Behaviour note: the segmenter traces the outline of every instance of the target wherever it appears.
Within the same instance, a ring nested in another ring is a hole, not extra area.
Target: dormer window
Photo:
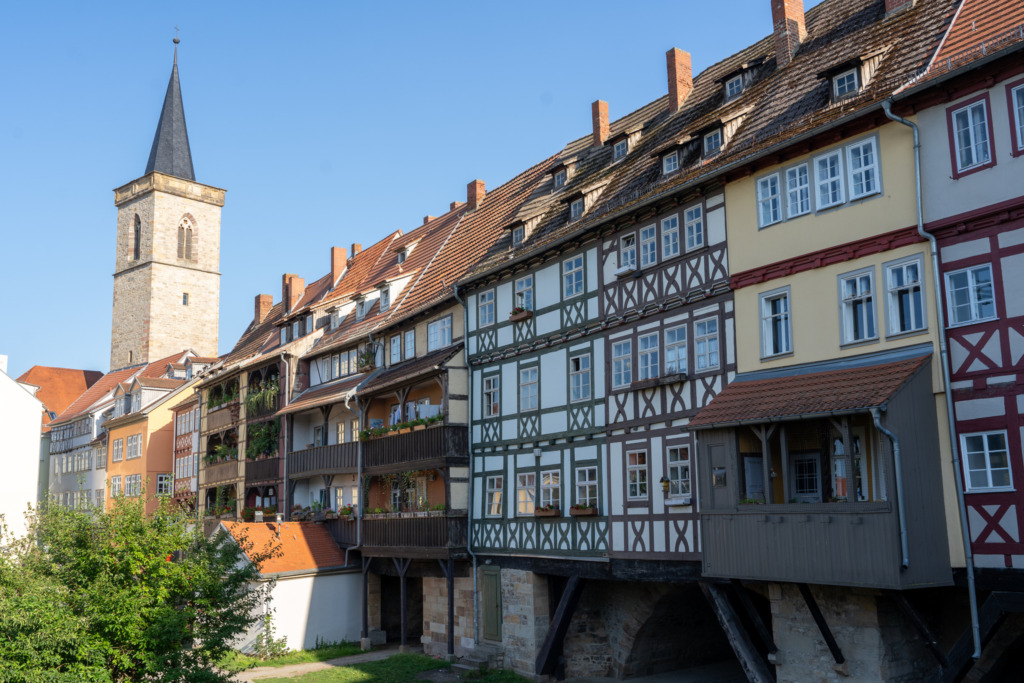
[[[629,146],[628,139],[622,139],[614,144],[613,149],[613,160],[618,160],[626,156]]]
[[[526,232],[525,229],[525,225],[521,224],[512,229],[512,243],[515,247],[521,244],[525,241]]]
[[[383,311],[388,309],[390,305],[390,286],[380,288],[380,310]]]
[[[743,75],[738,75],[726,81],[725,86],[725,91],[726,99],[729,100],[733,99],[741,93],[743,89]]]
[[[280,330],[280,342],[282,345],[287,343],[292,340],[292,327],[289,325],[284,325]]]
[[[554,174],[554,185],[555,189],[563,187],[567,181],[567,171],[564,167]]]
[[[852,68],[838,74],[832,78],[834,100],[838,100],[855,94],[860,90],[858,68]]]
[[[663,174],[666,175],[670,174],[678,170],[679,166],[679,161],[678,152],[674,152],[662,158],[662,166]]]
[[[402,249],[398,251],[397,262],[400,264],[404,263],[407,257],[408,253],[407,249]]]
[[[131,411],[134,412],[141,410],[141,391],[131,395]]]
[[[363,319],[365,317],[366,309],[366,303],[365,299],[358,299],[356,306],[356,319],[359,320]]]
[[[717,129],[703,136],[703,153],[705,157],[709,157],[718,153],[722,146],[722,129]]]
[[[581,217],[583,213],[584,209],[584,200],[580,198],[573,201],[570,206],[570,216],[571,220],[575,220]]]

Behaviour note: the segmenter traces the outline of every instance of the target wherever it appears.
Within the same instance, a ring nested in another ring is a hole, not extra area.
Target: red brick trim
[[[1024,155],[1024,140],[1020,134],[1015,117],[1015,108],[1013,98],[1013,90],[1018,87],[1024,86],[1024,78],[1010,83],[1005,86],[1007,102],[1009,123],[1011,135],[1011,155],[1015,157]]]
[[[951,161],[951,172],[954,180],[995,166],[997,162],[992,115],[992,105],[987,91],[974,97],[961,101],[946,108],[947,130]],[[958,164],[953,117],[953,113],[963,109],[982,100],[985,104],[987,127],[987,139],[990,156],[989,161],[983,164],[979,164],[962,171],[958,169]]]
[[[840,263],[924,241],[917,232],[916,227],[908,227],[868,238],[821,250],[734,274],[731,278],[730,285],[733,290],[833,264]]]
[[[1024,219],[1024,196],[1022,196],[925,224],[924,229],[941,240],[950,238],[960,233],[979,230],[1003,223]]]

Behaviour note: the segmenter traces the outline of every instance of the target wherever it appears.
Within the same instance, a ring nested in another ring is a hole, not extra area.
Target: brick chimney
[[[885,4],[886,16],[898,10],[899,10],[911,7],[915,4],[915,0],[885,0]]]
[[[344,248],[338,247],[331,247],[331,279],[332,285],[337,282],[346,267],[347,257],[347,252]]]
[[[486,193],[484,181],[477,179],[467,184],[467,202],[469,206],[469,210],[476,210],[482,202]]]
[[[427,215],[423,217],[423,225],[425,225],[436,218],[436,217],[431,215]]]
[[[286,274],[282,275],[282,301],[285,303],[286,311],[291,311],[303,295],[305,283],[303,279],[294,274]]]
[[[806,35],[803,0],[771,0],[772,13],[777,64],[778,69],[789,64]]]
[[[609,126],[608,105],[607,101],[597,100],[592,105],[593,141],[593,146],[598,147],[604,144],[608,137],[610,131]]]
[[[463,205],[463,203],[456,201],[454,201],[450,203],[450,211],[453,211]]]
[[[674,113],[680,109],[693,87],[691,57],[689,53],[673,47],[666,54],[670,111]]]
[[[351,243],[351,252],[353,257],[360,253],[362,250],[361,244],[357,243]]]
[[[264,320],[271,309],[273,305],[273,296],[268,294],[258,294],[255,298],[254,322],[258,324]]]

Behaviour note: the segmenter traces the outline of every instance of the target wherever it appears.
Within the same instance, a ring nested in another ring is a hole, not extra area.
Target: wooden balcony
[[[200,486],[210,486],[229,481],[234,480],[239,478],[239,462],[236,460],[229,460],[229,461],[208,465],[200,471]]]
[[[247,460],[245,466],[245,476],[246,482],[280,480],[280,458],[275,457],[259,460]]]
[[[354,442],[322,446],[291,452],[288,456],[288,475],[290,479],[307,477],[322,474],[329,474],[346,470],[355,471],[357,467],[358,443]]]
[[[381,473],[398,469],[423,469],[454,464],[468,464],[468,435],[467,428],[463,426],[438,426],[424,428],[403,433],[373,438],[364,443],[364,470],[369,474]]]
[[[397,518],[363,518],[362,551],[365,556],[440,558],[465,554],[468,524],[467,515],[405,516]]]
[[[240,406],[237,399],[229,403],[210,410],[207,414],[205,420],[204,433],[217,431],[229,427],[238,423],[240,412]]]
[[[254,407],[250,402],[246,401],[246,419],[249,421],[260,419],[277,412],[280,402],[280,396],[274,396],[270,404],[268,405],[261,402],[260,405]]]
[[[323,522],[333,538],[341,547],[350,547],[356,545],[357,541],[357,530],[358,522],[353,519],[335,519]]]

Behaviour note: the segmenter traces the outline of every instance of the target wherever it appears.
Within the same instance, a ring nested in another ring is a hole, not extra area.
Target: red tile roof
[[[24,373],[16,380],[39,387],[36,396],[44,405],[45,409],[58,415],[67,409],[72,402],[103,377],[103,372],[41,366],[36,365]],[[43,432],[49,431],[50,415],[43,413]]]
[[[410,361],[404,362],[390,367],[370,378],[359,392],[361,396],[395,385],[403,383],[415,378],[435,373],[436,369],[441,366],[455,355],[462,352],[463,344],[460,342],[451,346],[440,349]]]
[[[164,389],[175,389],[183,384],[188,380],[182,379],[174,379],[162,377],[148,377],[140,376],[135,380],[140,386],[144,387]]]
[[[138,366],[109,372],[97,381],[52,422],[55,423],[64,422],[83,415],[92,406],[114,389],[121,382],[129,379],[139,370]]]
[[[184,350],[164,358],[151,362],[144,366],[138,376],[141,378],[151,378],[166,377],[168,366],[172,363],[180,362],[184,360],[188,351]]]
[[[353,389],[368,376],[364,374],[357,374],[339,381],[333,382],[328,385],[307,390],[302,394],[298,396],[287,406],[279,411],[278,415],[291,414],[319,406],[340,402],[348,392]]]
[[[992,50],[981,51],[981,43],[997,38],[1015,29],[1019,32],[1024,26],[1024,3],[1019,0],[965,0],[947,33],[941,47],[933,63],[933,73],[947,71],[951,68],[956,68],[992,52]],[[1019,34],[1015,39],[1020,40]]]
[[[281,524],[280,536],[277,535],[277,525],[273,523],[222,522],[221,523],[236,540],[244,538],[258,551],[268,547],[280,547],[281,552],[277,556],[265,562],[260,569],[263,575],[300,571],[319,570],[344,566],[345,562],[344,555],[324,525],[311,522],[285,522]]]
[[[778,421],[835,413],[862,411],[884,404],[917,372],[924,366],[930,356],[926,355],[905,360],[864,367],[859,367],[757,380],[732,382],[690,421],[689,428],[706,428],[739,424]]]

